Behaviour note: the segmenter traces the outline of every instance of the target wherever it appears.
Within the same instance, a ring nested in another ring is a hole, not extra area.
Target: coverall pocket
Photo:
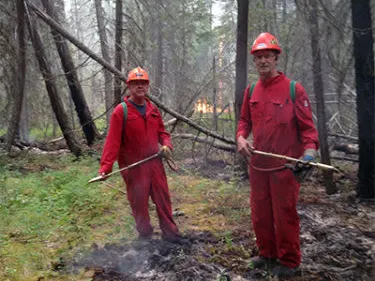
[[[249,103],[250,110],[251,114],[251,118],[253,123],[261,120],[262,116],[262,112],[261,105],[258,100],[251,100]]]
[[[159,123],[160,119],[160,115],[159,115],[155,112],[151,112],[149,117],[147,118],[148,130],[148,137],[153,139],[158,137]]]
[[[282,103],[278,101],[271,101],[270,104],[268,111],[268,117],[273,119],[275,123],[275,124],[280,123],[282,124],[290,122],[291,116],[289,112],[289,108],[288,104]]]
[[[149,123],[153,125],[156,125],[158,123],[159,119],[159,115],[155,112],[151,112],[149,119]]]

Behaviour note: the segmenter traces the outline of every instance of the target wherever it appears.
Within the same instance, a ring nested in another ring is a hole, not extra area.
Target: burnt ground
[[[71,270],[84,269],[93,281],[145,281],[152,280],[183,281],[216,280],[220,281],[231,280],[278,280],[271,277],[268,271],[254,271],[250,269],[249,258],[257,254],[252,232],[247,225],[236,227],[229,242],[208,232],[202,232],[196,231],[184,232],[185,237],[182,244],[172,244],[156,238],[148,241],[126,241],[122,244],[110,244],[100,248],[95,244],[89,253],[79,256],[67,267]],[[301,247],[303,259],[298,275],[290,280],[349,280],[358,280],[366,281],[375,280],[375,233],[374,228],[375,212],[373,203],[364,203],[355,198],[353,190],[355,185],[355,172],[339,176],[335,181],[341,192],[330,196],[326,195],[319,177],[315,174],[312,180],[306,182],[302,185],[298,209],[301,221]],[[231,168],[220,162],[214,162],[204,169],[195,169],[204,175],[212,177],[218,177],[224,180],[230,177]],[[191,171],[193,163],[185,163]]]

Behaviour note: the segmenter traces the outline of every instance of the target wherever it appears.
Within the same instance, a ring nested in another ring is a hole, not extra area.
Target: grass
[[[99,184],[87,185],[88,174],[97,170],[97,163],[92,159],[88,158],[73,162],[71,157],[59,159],[46,163],[52,159],[35,158],[31,157],[10,161],[1,167],[2,171],[0,197],[0,227],[1,231],[0,242],[0,280],[34,280],[38,277],[53,273],[52,263],[61,256],[73,254],[76,250],[88,248],[95,242],[106,243],[124,238],[131,238],[134,233],[133,221],[129,213],[124,207],[124,198],[116,191],[104,187]],[[40,171],[40,165],[53,167]],[[48,280],[54,280],[52,276],[48,276]]]
[[[101,183],[87,184],[88,180],[96,175],[98,167],[97,158],[87,157],[77,160],[69,156],[35,156],[26,154],[13,159],[0,155],[0,280],[8,281],[49,280],[53,281],[66,280],[89,280],[84,272],[74,275],[56,271],[56,267],[61,259],[69,260],[77,253],[89,250],[94,243],[100,246],[110,243],[122,243],[133,240],[137,235],[126,196],[115,189],[126,190],[120,176],[114,176],[106,181],[110,186]],[[236,231],[244,227],[248,229],[250,225],[248,202],[248,188],[239,189],[236,183],[229,183],[201,178],[194,175],[178,175],[167,170],[173,205],[184,212],[185,216],[176,218],[176,223],[182,232],[195,231],[209,231],[221,239],[224,246],[223,250],[211,249],[219,257],[222,252],[244,251],[234,242]],[[153,225],[158,232],[158,224],[155,208],[151,203],[150,210]],[[246,252],[241,256],[246,257],[250,254]]]

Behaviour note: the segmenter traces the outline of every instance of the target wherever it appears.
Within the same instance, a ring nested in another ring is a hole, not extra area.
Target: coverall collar
[[[278,74],[280,74],[276,76],[265,80],[261,80],[261,79],[259,80],[263,87],[266,87],[279,81],[285,77],[285,76],[282,72],[278,71]]]

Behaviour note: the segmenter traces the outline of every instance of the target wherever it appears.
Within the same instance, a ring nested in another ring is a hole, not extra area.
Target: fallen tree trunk
[[[349,140],[353,141],[358,142],[358,138],[350,136],[340,134],[332,133],[327,134],[332,137],[335,137]]]
[[[193,141],[210,145],[215,148],[218,149],[230,152],[235,152],[236,150],[236,146],[223,143],[211,143],[213,142],[212,138],[201,137],[191,134],[171,134],[172,138],[188,139]]]
[[[39,9],[29,1],[26,0],[27,5],[46,23],[58,32],[78,48],[100,64],[105,68],[118,76],[121,80],[125,82],[126,78],[122,72],[114,67],[102,58],[97,55],[91,50],[81,42],[73,36],[65,29],[55,21],[48,15]],[[235,144],[235,139],[225,137],[207,129],[199,125],[192,121],[188,118],[169,108],[161,102],[157,100],[151,96],[148,96],[151,101],[160,108],[176,118],[184,122],[199,131],[207,135],[220,140],[228,144]]]
[[[331,156],[331,159],[344,161],[353,162],[359,163],[359,159],[352,158],[346,157]]]
[[[341,143],[339,144],[334,144],[333,149],[334,150],[345,152],[347,154],[358,154],[359,152],[359,146],[357,144],[353,144]]]
[[[177,118],[172,118],[172,119],[166,122],[164,122],[164,126],[167,127],[172,125],[176,123],[177,122]]]
[[[36,148],[41,150],[42,151],[53,151],[65,149],[69,149],[65,140],[64,137],[60,137],[62,138],[56,139],[55,138],[54,142],[36,141],[32,141],[28,142],[19,140],[20,139],[15,139],[12,145],[18,148],[23,151],[24,150],[29,150],[33,148]],[[5,140],[5,136],[0,136],[0,147],[2,147]]]

